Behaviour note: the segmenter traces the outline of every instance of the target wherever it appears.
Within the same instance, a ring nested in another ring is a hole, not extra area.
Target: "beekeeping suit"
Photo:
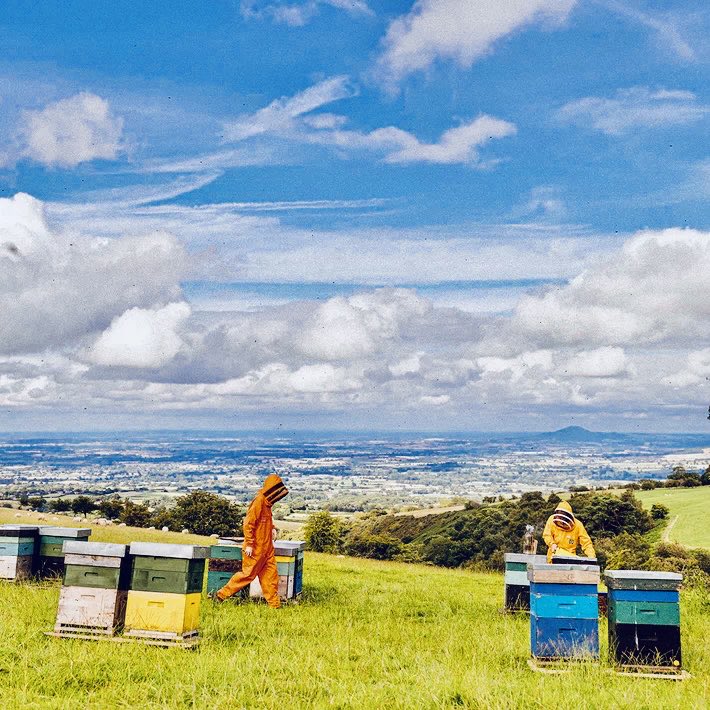
[[[235,594],[258,577],[264,597],[271,608],[280,608],[278,589],[279,580],[274,548],[273,531],[272,505],[283,498],[288,494],[288,490],[279,476],[271,473],[266,479],[262,487],[250,505],[243,524],[244,535],[242,571],[236,573],[216,595],[216,599],[221,601]]]
[[[547,557],[550,562],[554,553],[561,552],[574,555],[579,545],[587,557],[594,558],[596,554],[592,542],[583,525],[574,515],[570,504],[564,500],[558,504],[553,514],[548,519],[543,532],[543,538],[548,547]]]

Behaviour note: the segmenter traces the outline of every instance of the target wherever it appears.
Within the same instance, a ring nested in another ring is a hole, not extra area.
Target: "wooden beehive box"
[[[54,632],[64,636],[85,635],[113,635],[123,626],[127,599],[127,589],[130,571],[130,559],[125,545],[72,540],[63,543],[65,569]]]
[[[528,576],[530,583],[530,623],[531,653],[533,657],[545,659],[596,658],[599,653],[598,614],[598,599],[597,590],[600,577],[599,567],[591,565],[531,564],[528,568]]]
[[[675,671],[681,671],[682,658],[680,620],[680,596],[679,591],[682,581],[682,575],[678,573],[629,570],[607,570],[604,576],[608,587],[609,645],[612,661],[621,666],[666,667]]]
[[[505,566],[504,581],[504,608],[508,611],[529,611],[530,605],[530,598],[529,581],[527,575],[527,565],[533,563],[543,563],[547,560],[544,555],[535,555],[519,553],[506,553],[504,557]]]
[[[48,526],[39,528],[39,546],[38,569],[39,576],[43,578],[59,576],[63,575],[64,569],[64,560],[63,545],[66,540],[83,541],[88,541],[91,534],[91,528],[75,528]]]
[[[200,546],[151,543],[132,543],[130,549],[133,559],[130,589],[128,595],[125,626],[127,635],[158,638],[183,638],[197,631],[199,624],[200,599],[204,580],[205,562],[209,555],[209,548]]]
[[[22,581],[31,578],[34,566],[34,558],[37,548],[38,526],[19,526],[5,525],[0,528],[0,579],[16,581]]]

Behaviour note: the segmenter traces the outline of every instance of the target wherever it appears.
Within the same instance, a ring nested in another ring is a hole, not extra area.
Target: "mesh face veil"
[[[570,512],[560,509],[556,509],[553,515],[553,521],[556,526],[565,531],[570,531],[574,528],[575,520],[574,515]]]

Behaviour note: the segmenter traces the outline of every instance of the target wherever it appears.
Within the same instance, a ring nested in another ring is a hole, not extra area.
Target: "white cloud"
[[[364,0],[310,0],[301,3],[269,2],[265,4],[256,0],[242,0],[241,11],[244,17],[252,19],[262,19],[269,16],[276,22],[298,27],[305,25],[319,13],[320,7],[324,5],[343,10],[353,16],[370,16],[374,14]]]
[[[624,349],[617,347],[603,347],[590,351],[584,351],[575,354],[564,367],[566,374],[574,376],[587,377],[617,377],[626,375],[629,371],[629,366]]]
[[[414,136],[401,132],[401,148],[388,153],[383,160],[389,163],[405,163],[424,162],[444,164],[461,163],[476,163],[479,159],[477,148],[494,139],[507,137],[516,133],[516,127],[510,123],[490,116],[482,115],[470,122],[448,130],[444,132],[437,143],[431,144],[420,143]]]
[[[48,105],[43,110],[28,110],[22,114],[21,136],[22,146],[20,155],[48,166],[73,167],[81,163],[97,159],[115,160],[122,149],[123,119],[112,115],[108,101],[87,91]]]
[[[347,118],[338,114],[312,112],[335,101],[355,96],[357,92],[345,76],[338,76],[321,82],[291,97],[283,97],[274,101],[264,108],[224,125],[223,140],[230,142],[237,142],[264,136],[300,143],[329,146],[346,155],[358,151],[370,151],[381,154],[384,162],[393,164],[426,163],[474,165],[480,163],[478,149],[492,140],[514,135],[517,129],[512,123],[485,114],[444,131],[436,143],[424,143],[411,133],[390,125],[368,132],[345,129]],[[203,169],[212,164],[210,156],[203,156],[200,160]],[[191,164],[197,168],[193,159]]]
[[[427,69],[436,59],[452,59],[464,68],[470,67],[474,61],[490,52],[497,41],[529,25],[558,26],[565,21],[575,4],[575,0],[558,0],[552,3],[547,0],[509,0],[503,4],[498,0],[418,0],[409,13],[394,20],[389,27],[383,42],[384,52],[379,62],[379,68],[386,81],[397,81],[411,73]]]
[[[60,348],[107,326],[113,318],[131,307],[150,307],[174,299],[179,293],[179,279],[184,267],[184,253],[174,239],[163,233],[117,239],[94,238],[79,234],[59,234],[48,228],[42,203],[25,194],[19,193],[10,199],[0,199],[0,313],[0,353],[39,351],[49,347]]]
[[[569,285],[552,290],[543,295],[524,296],[517,308],[513,323],[514,329],[541,343],[590,346],[633,345],[668,342],[686,342],[693,338],[703,337],[710,314],[710,301],[707,297],[707,276],[710,271],[710,233],[687,229],[669,229],[661,231],[641,232],[628,241],[620,252],[576,277]]]
[[[121,366],[141,368],[155,368],[163,366],[172,360],[184,345],[179,330],[185,323],[191,312],[190,306],[183,302],[176,302],[157,309],[131,308],[113,320],[108,329],[104,331],[89,349],[88,354],[89,361],[102,366]]]
[[[293,129],[297,118],[333,102],[356,95],[356,91],[346,76],[336,76],[318,83],[291,97],[283,97],[272,102],[264,108],[256,112],[225,124],[222,140],[229,142],[236,142],[267,133],[284,133]]]
[[[702,119],[710,113],[710,107],[699,103],[695,94],[681,90],[652,90],[647,87],[634,87],[629,89],[618,90],[614,98],[587,97],[570,102],[558,110],[557,119],[564,123],[570,123],[591,128],[609,135],[620,135],[641,128],[655,128],[693,123]]]

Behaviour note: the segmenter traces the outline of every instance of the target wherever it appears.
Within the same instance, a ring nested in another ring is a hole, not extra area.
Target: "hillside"
[[[661,488],[649,491],[636,491],[636,496],[648,510],[655,503],[666,505],[670,509],[669,521],[665,533],[669,541],[676,542],[691,547],[701,547],[710,549],[710,486],[671,489]]]
[[[451,708],[594,707],[635,708],[698,708],[710,700],[710,608],[699,591],[683,591],[684,659],[694,679],[681,683],[625,678],[610,674],[606,665],[581,665],[564,677],[533,674],[526,666],[529,647],[527,617],[501,615],[503,576],[311,554],[306,558],[304,598],[300,604],[274,612],[258,604],[212,606],[206,602],[203,608],[203,646],[195,653],[133,645],[60,640],[44,636],[42,632],[52,627],[58,595],[58,584],[0,584],[0,694],[7,708],[258,708]],[[103,529],[97,536],[107,540],[146,539],[147,530]],[[165,534],[165,540],[185,539],[180,534]],[[602,659],[606,649],[605,630],[602,625]]]

